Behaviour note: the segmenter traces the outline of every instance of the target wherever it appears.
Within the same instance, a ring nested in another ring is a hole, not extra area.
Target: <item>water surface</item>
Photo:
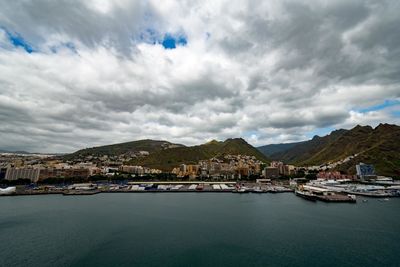
[[[278,194],[179,193],[120,194],[116,193],[90,196],[63,196],[59,195],[0,197],[0,266],[227,266],[399,266],[400,238],[400,199],[390,199],[387,203],[372,198],[366,203],[349,204],[315,203],[306,201],[290,193]]]

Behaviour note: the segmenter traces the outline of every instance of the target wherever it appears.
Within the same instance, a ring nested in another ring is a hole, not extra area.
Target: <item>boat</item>
[[[64,191],[63,194],[65,196],[82,195],[92,195],[100,193],[100,191],[98,190],[66,190],[68,191]]]
[[[196,190],[198,191],[202,191],[204,189],[204,185],[203,184],[199,184],[198,186],[197,184]]]
[[[253,190],[254,193],[263,193],[264,191],[259,187],[255,187]]]
[[[236,193],[248,193],[250,192],[247,188],[243,186],[244,187],[238,187],[240,186],[236,187],[236,189],[231,192]]]
[[[307,200],[314,201],[316,201],[316,196],[312,193],[308,191],[300,190],[296,189],[298,190],[295,190],[295,195],[296,195],[303,198]]]
[[[351,194],[346,195],[352,200],[356,201],[357,197],[355,196],[357,195]]]
[[[0,195],[11,195],[16,193],[16,187],[9,187],[5,188],[0,188]]]

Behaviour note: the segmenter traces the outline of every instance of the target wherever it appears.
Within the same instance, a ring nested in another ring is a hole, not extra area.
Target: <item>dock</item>
[[[334,202],[351,203],[356,203],[356,200],[355,195],[353,198],[351,195],[335,194],[333,195],[317,195],[314,197],[318,200],[326,202]]]
[[[100,191],[98,190],[68,190],[61,193],[65,196],[69,196],[80,195],[92,195],[100,193]]]

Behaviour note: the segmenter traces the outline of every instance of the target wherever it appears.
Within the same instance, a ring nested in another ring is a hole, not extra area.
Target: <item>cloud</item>
[[[378,110],[370,108],[400,99],[400,38],[397,32],[399,4],[395,1],[382,1],[378,3],[369,1],[281,1],[277,2],[265,1],[161,1],[57,1],[39,0],[35,1],[5,1],[0,4],[0,88],[1,148],[36,151],[69,152],[84,147],[146,138],[163,139],[190,145],[204,142],[208,140],[242,136],[255,145],[270,143],[304,140],[310,133],[327,128],[352,127],[357,124],[399,123],[398,105],[384,106]],[[32,51],[27,51],[22,44],[28,44]],[[14,42],[10,36],[14,36],[20,44]]]

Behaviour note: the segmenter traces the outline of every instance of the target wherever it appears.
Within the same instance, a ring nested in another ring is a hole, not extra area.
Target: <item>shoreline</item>
[[[140,194],[147,193],[224,193],[243,194],[247,194],[251,193],[256,194],[265,194],[270,193],[268,194],[285,193],[293,193],[293,190],[289,190],[272,192],[271,191],[255,192],[250,191],[244,192],[237,192],[233,190],[175,190],[106,190],[102,191],[98,191],[94,192],[90,191],[73,191],[69,192],[65,191],[55,192],[21,192],[17,193],[0,195],[0,197],[21,196],[25,196],[48,195],[68,195],[72,196],[72,195],[76,196],[83,195],[92,195],[104,193],[108,194],[113,193],[119,193],[117,194],[126,193],[142,193]]]

